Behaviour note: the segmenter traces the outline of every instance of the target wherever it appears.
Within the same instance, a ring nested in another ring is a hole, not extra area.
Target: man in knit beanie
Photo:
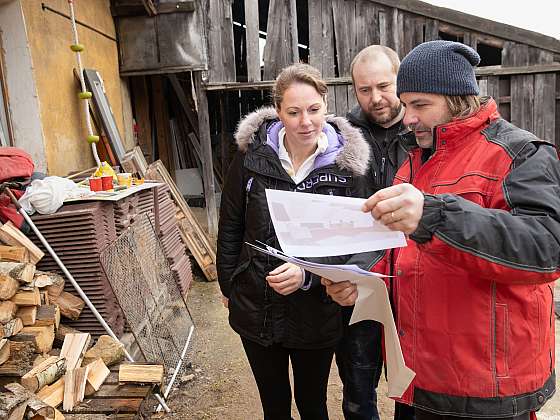
[[[415,406],[416,419],[535,419],[535,414],[555,392],[553,283],[560,275],[560,161],[552,145],[502,119],[492,98],[480,98],[474,71],[480,56],[470,47],[456,42],[432,41],[417,46],[402,61],[397,80],[397,93],[406,110],[403,122],[415,132],[419,148],[412,151],[410,160],[400,167],[393,186],[380,190],[367,200],[363,209],[391,229],[408,234],[408,246],[397,251],[393,258],[379,261],[371,269],[394,275],[392,290],[397,329],[406,364],[417,374],[399,401]],[[356,288],[347,282],[327,285],[327,293],[341,305],[353,305],[357,296]]]

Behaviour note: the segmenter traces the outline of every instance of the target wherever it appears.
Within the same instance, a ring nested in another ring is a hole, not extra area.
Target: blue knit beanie
[[[416,47],[402,60],[397,79],[397,95],[406,92],[418,92],[440,94],[449,96],[470,95],[479,95],[479,88],[475,77],[474,68],[480,61],[480,55],[469,46],[457,42],[438,40],[422,43]]]

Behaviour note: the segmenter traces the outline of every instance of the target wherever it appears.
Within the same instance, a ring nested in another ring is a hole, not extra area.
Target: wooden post
[[[198,118],[202,158],[204,191],[208,222],[208,229],[210,237],[214,240],[217,238],[217,209],[215,193],[212,152],[208,111],[208,104],[205,90],[202,85],[202,79],[201,72],[193,72],[193,76],[198,104]]]
[[[244,4],[245,8],[246,41],[247,63],[248,80],[249,82],[261,80],[259,47],[259,27],[258,0],[245,0]]]

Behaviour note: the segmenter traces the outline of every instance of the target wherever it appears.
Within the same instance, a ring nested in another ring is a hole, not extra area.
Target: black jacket
[[[405,161],[409,159],[408,151],[417,146],[414,133],[406,129],[401,120],[401,128],[395,136],[387,142],[375,138],[372,131],[372,124],[364,114],[360,106],[358,105],[347,113],[346,117],[351,124],[360,129],[364,137],[370,145],[372,152],[372,157],[368,174],[371,186],[374,192],[378,190],[392,185],[394,177],[398,169]]]
[[[273,108],[264,108],[249,115],[240,124],[236,133],[236,138],[239,150],[231,164],[222,195],[219,224],[217,262],[219,284],[223,295],[229,298],[229,319],[231,327],[242,336],[263,345],[281,343],[287,347],[307,349],[328,347],[336,344],[342,333],[342,324],[339,305],[331,301],[317,278],[313,277],[311,289],[305,291],[300,289],[287,296],[277,294],[265,280],[266,274],[284,262],[253,250],[244,243],[260,241],[276,248],[279,246],[269,214],[265,193],[266,188],[343,196],[366,197],[369,193],[364,177],[369,161],[369,147],[358,130],[350,125],[344,118],[329,118],[329,122],[337,131],[344,142],[333,163],[314,169],[304,181],[296,185],[283,168],[276,152],[267,141],[267,129],[278,119]],[[370,254],[358,254],[349,261],[365,267],[373,261]],[[348,262],[349,256],[314,259],[321,262],[332,263]]]

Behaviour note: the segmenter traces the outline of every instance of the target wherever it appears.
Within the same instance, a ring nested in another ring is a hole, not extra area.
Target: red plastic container
[[[102,190],[105,191],[113,190],[113,177],[111,176],[103,176],[101,177],[102,185]]]
[[[102,183],[102,179],[98,177],[90,177],[89,180],[89,186],[91,191],[102,191],[103,189]]]

